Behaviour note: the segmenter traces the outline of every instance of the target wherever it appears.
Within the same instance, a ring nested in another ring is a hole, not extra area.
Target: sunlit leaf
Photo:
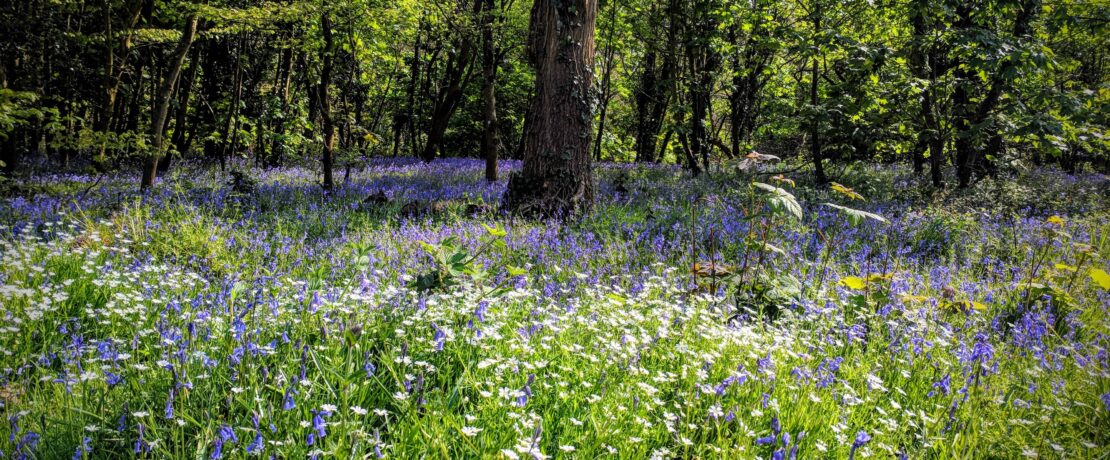
[[[986,306],[979,302],[968,300],[962,300],[958,301],[948,302],[941,305],[941,311],[969,313],[972,311],[982,311],[986,310]]]
[[[488,233],[492,236],[497,237],[503,237],[507,235],[507,232],[499,227],[495,226],[491,226],[483,224]]]
[[[851,188],[835,182],[830,183],[832,190],[852,200],[859,200],[863,201],[864,197],[855,191]]]
[[[802,214],[802,208],[793,195],[784,189],[767,184],[758,182],[753,182],[754,186],[771,194],[768,203],[775,211],[784,212],[793,216],[801,220]]]
[[[872,213],[842,206],[831,203],[825,203],[825,205],[833,208],[845,214],[852,225],[857,226],[861,224],[865,220],[869,219],[884,223],[888,222],[885,218],[879,215]]]
[[[1089,276],[1102,288],[1105,290],[1110,290],[1110,275],[1105,270],[1099,269],[1091,269],[1089,272]]]
[[[772,177],[772,180],[780,183],[788,184],[793,187],[797,185],[794,180],[787,178],[784,175],[780,174]]]
[[[901,298],[903,302],[913,302],[920,303],[928,301],[930,297],[924,296],[916,295],[902,294]]]
[[[734,267],[730,265],[714,262],[697,262],[691,266],[691,273],[698,277],[722,277],[734,274]]]
[[[853,276],[849,276],[840,279],[838,283],[840,285],[855,290],[861,290],[865,289],[866,285],[866,281],[862,278]]]

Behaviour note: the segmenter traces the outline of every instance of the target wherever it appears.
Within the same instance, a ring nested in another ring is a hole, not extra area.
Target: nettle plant
[[[422,293],[437,292],[447,292],[453,289],[461,289],[472,287],[481,289],[478,300],[489,297],[497,297],[511,290],[508,284],[512,278],[526,274],[526,270],[510,264],[507,258],[493,258],[494,262],[487,267],[479,262],[480,257],[490,254],[495,250],[502,250],[507,247],[505,239],[508,233],[503,229],[484,225],[486,233],[473,253],[456,237],[445,238],[438,243],[420,242],[423,251],[431,257],[432,267],[409,283],[409,287]],[[492,283],[488,282],[501,273],[507,274],[498,282]]]

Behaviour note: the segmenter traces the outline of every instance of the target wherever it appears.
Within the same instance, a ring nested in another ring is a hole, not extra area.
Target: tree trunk
[[[426,162],[434,160],[441,146],[443,139],[451,120],[461,101],[464,89],[471,76],[472,66],[476,52],[472,35],[466,31],[461,30],[455,32],[455,37],[451,44],[452,48],[458,50],[449,57],[439,91],[435,99],[427,136],[427,140],[420,157]],[[476,0],[473,12],[475,16],[481,13],[484,0]]]
[[[593,117],[593,71],[595,52],[594,36],[598,2],[594,0],[538,0],[533,4],[527,52],[529,61],[536,71],[535,93],[531,105],[532,119],[524,135],[523,170],[513,176],[506,191],[505,204],[511,210],[527,214],[554,216],[569,216],[588,211],[592,206],[595,187],[589,146]]]
[[[285,134],[287,120],[290,118],[289,108],[290,102],[289,98],[294,60],[292,47],[288,46],[282,50],[279,64],[277,84],[275,92],[281,103],[281,112],[274,123],[274,127],[271,131],[273,135],[270,151],[271,159],[269,163],[279,165],[284,162],[284,145],[283,138]]]
[[[819,184],[823,184],[828,181],[823,168],[822,147],[820,140],[820,117],[818,111],[818,104],[819,60],[816,52],[812,58],[812,66],[810,90],[810,101],[812,113],[812,117],[810,125],[810,142],[812,158],[814,163],[815,171],[815,181]],[[820,23],[821,17],[818,9],[813,16],[814,31],[815,41],[820,29]],[[815,42],[814,45],[816,49],[820,45]]]
[[[606,48],[604,53],[603,72],[601,86],[601,92],[599,120],[597,134],[594,145],[594,155],[595,161],[601,161],[602,157],[602,148],[603,144],[602,139],[604,134],[608,110],[609,103],[612,97],[611,86],[611,76],[613,68],[613,62],[615,54],[615,47],[613,43],[613,36],[616,29],[616,17],[620,3],[618,2],[611,2],[609,6],[610,12],[606,41]]]
[[[423,34],[425,26],[422,17],[418,26],[410,67],[409,76],[410,78],[407,93],[407,103],[405,116],[403,121],[407,130],[407,141],[410,145],[411,154],[416,156],[418,143],[416,126],[417,106],[417,95],[421,79],[421,53],[424,47]],[[394,152],[396,157],[396,147]]]
[[[711,47],[711,38],[716,32],[718,21],[713,18],[710,3],[701,0],[693,3],[694,10],[690,13],[694,22],[685,24],[685,45],[689,78],[689,96],[690,110],[688,147],[695,161],[701,160],[701,167],[693,169],[695,175],[703,171],[709,172],[710,166],[709,155],[712,145],[707,124],[716,72],[720,63],[720,56]]]
[[[192,90],[197,73],[197,68],[200,61],[198,49],[194,49],[191,64],[187,75],[182,78],[178,86],[178,105],[175,116],[173,134],[171,142],[178,153],[183,155],[186,151],[185,146],[188,118],[188,109]],[[167,155],[160,160],[158,167],[159,174],[164,174],[169,168],[171,164],[171,156]]]
[[[656,139],[658,135],[658,129],[653,129],[660,125],[652,116],[656,105],[654,90],[657,84],[656,65],[657,56],[654,49],[649,49],[641,64],[643,69],[640,78],[639,86],[635,94],[636,124],[635,140],[636,162],[652,162],[654,158]]]
[[[198,18],[195,13],[186,19],[186,24],[182,32],[182,36],[174,52],[167,71],[158,91],[150,124],[150,132],[152,153],[147,156],[141,183],[141,189],[147,189],[153,186],[158,172],[157,168],[159,159],[162,154],[163,132],[173,90],[190,47],[195,37],[197,28]]]
[[[318,92],[318,100],[324,133],[323,156],[322,160],[323,172],[323,182],[322,186],[325,191],[331,191],[334,186],[333,172],[334,162],[335,130],[333,123],[328,90],[329,92],[335,45],[329,14],[326,12],[321,15],[321,28],[324,40],[324,46],[321,57],[322,61],[322,69]]]
[[[735,26],[732,31],[732,44],[738,49],[734,52],[732,61],[733,83],[734,88],[730,98],[730,142],[733,155],[741,155],[741,145],[750,138],[757,117],[758,97],[767,81],[762,75],[769,64],[774,53],[773,48],[765,44],[763,36],[767,31],[761,20],[751,31],[744,33],[741,26]],[[762,3],[756,2],[757,14],[763,11]]]
[[[494,30],[494,13],[495,9],[494,0],[481,0],[483,4],[481,21],[482,33],[482,44],[483,80],[482,95],[484,104],[483,108],[484,130],[481,154],[486,160],[485,177],[488,182],[494,182],[498,180],[498,129],[496,89],[497,70],[498,66]]]
[[[931,29],[925,15],[930,13],[929,0],[920,0],[911,6],[910,20],[913,31],[910,58],[913,73],[916,78],[930,81],[928,85],[922,92],[920,101],[921,121],[919,128],[918,139],[913,151],[913,165],[915,173],[923,173],[925,159],[923,155],[924,151],[929,150],[930,170],[934,186],[941,186],[940,157],[943,153],[943,141],[939,144],[940,150],[934,152],[935,141],[940,135],[934,110],[933,94],[936,70],[932,66],[935,60],[931,58],[934,52],[933,47],[926,47],[925,41],[929,36]]]
[[[661,51],[655,41],[649,41],[647,54],[643,60],[643,71],[635,98],[636,110],[636,132],[635,143],[637,161],[646,162],[654,162],[661,159],[662,153],[656,156],[656,147],[674,88],[678,62],[677,47],[677,21],[680,5],[679,0],[670,0],[666,8],[665,18],[669,25],[666,43]],[[656,23],[651,23],[651,31],[657,28]],[[660,55],[662,52],[662,63],[657,65]],[[665,151],[667,140],[659,151]]]
[[[105,44],[106,50],[104,92],[105,99],[94,125],[94,131],[106,136],[112,124],[119,90],[128,55],[132,44],[132,32],[137,24],[142,12],[143,0],[135,0],[130,6],[127,18],[127,28],[123,32],[120,39],[120,63],[116,64],[116,38],[113,33],[111,3],[106,1],[105,16]],[[99,147],[93,163],[101,168],[107,160],[107,147],[106,138]]]
[[[981,155],[983,150],[977,140],[975,130],[984,125],[997,106],[1002,96],[1009,88],[1012,70],[1018,65],[1013,56],[1005,59],[999,68],[992,72],[985,94],[976,105],[971,102],[971,80],[975,77],[967,67],[960,68],[957,89],[952,99],[958,110],[955,126],[956,130],[956,151],[958,184],[961,189],[970,185],[972,172],[983,167],[979,164],[987,159]],[[1037,12],[1041,9],[1040,0],[1024,0],[1021,4],[1014,20],[1012,32],[1013,37],[1019,39],[1026,37],[1031,33],[1031,23]],[[969,34],[974,26],[971,17],[971,7],[961,6],[959,13],[958,27]]]

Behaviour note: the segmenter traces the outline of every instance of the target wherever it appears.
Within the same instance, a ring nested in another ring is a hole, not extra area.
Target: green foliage
[[[36,105],[39,99],[39,95],[33,92],[15,91],[5,88],[0,88],[0,140],[7,141],[10,133],[17,128],[41,120],[52,112],[48,109],[45,109]]]
[[[909,243],[915,252],[924,256],[949,260],[954,257],[960,256],[964,249],[959,245],[975,230],[973,222],[965,216],[955,213],[936,212],[925,216],[923,222],[916,227],[909,239]]]
[[[831,203],[824,203],[824,205],[839,211],[852,225],[857,226],[868,220],[871,220],[883,223],[889,222],[883,217],[877,214],[872,213],[835,204]]]
[[[767,202],[773,212],[792,217],[798,219],[802,219],[802,210],[794,195],[781,188],[758,182],[753,182],[753,186],[766,192],[770,195]]]
[[[472,255],[459,239],[452,237],[445,238],[437,243],[419,242],[423,250],[431,259],[432,265],[430,270],[417,276],[408,286],[420,292],[442,292],[466,286],[484,286],[489,279],[501,274],[505,275],[502,281],[487,289],[481,297],[496,297],[508,292],[507,284],[511,278],[526,274],[525,270],[508,264],[508,259],[501,257],[489,265],[481,263],[479,258],[490,254],[495,251],[503,251],[506,247],[504,238],[507,234],[502,228],[486,226],[487,234],[479,243],[479,247]]]

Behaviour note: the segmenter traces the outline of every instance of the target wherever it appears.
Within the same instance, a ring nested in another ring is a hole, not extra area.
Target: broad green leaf
[[[793,216],[798,219],[802,219],[802,208],[793,195],[784,189],[767,184],[758,182],[753,182],[754,186],[771,194],[768,203],[775,211],[784,212]]]
[[[851,188],[843,185],[836,182],[832,182],[831,187],[834,191],[852,200],[858,200],[862,201],[864,200],[863,196],[856,192]]]
[[[874,220],[885,223],[889,222],[885,218],[879,215],[872,213],[842,206],[831,203],[824,203],[825,205],[833,208],[845,214],[852,225],[857,226],[861,224],[866,219]]]
[[[855,290],[863,290],[866,286],[866,281],[862,278],[853,276],[849,276],[843,278],[839,280],[838,284],[849,288]]]
[[[483,224],[488,233],[492,236],[497,237],[503,237],[507,235],[506,231],[496,226],[491,226]]]
[[[768,243],[764,243],[763,248],[772,252],[777,253],[784,256],[786,255],[786,252],[782,249],[774,245]]]
[[[967,300],[961,300],[959,301],[948,302],[941,305],[941,310],[952,312],[960,312],[969,313],[973,310],[980,311],[986,310],[986,306],[979,302]]]
[[[1110,290],[1110,275],[1105,270],[1099,269],[1092,269],[1089,271],[1089,275],[1103,290]]]

